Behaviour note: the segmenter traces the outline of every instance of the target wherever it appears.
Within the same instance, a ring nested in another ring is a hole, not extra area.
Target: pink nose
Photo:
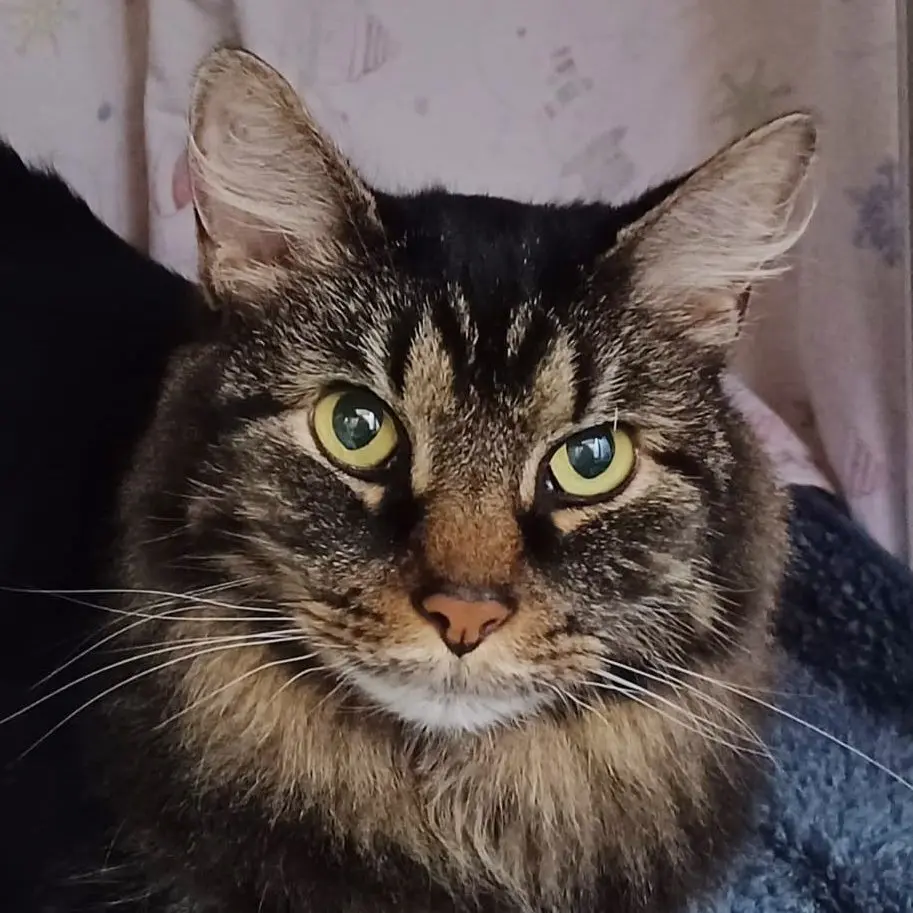
[[[494,600],[471,601],[449,596],[443,593],[436,593],[424,599],[419,610],[438,630],[446,646],[457,656],[463,656],[476,648],[491,634],[502,626],[514,612],[502,602]]]

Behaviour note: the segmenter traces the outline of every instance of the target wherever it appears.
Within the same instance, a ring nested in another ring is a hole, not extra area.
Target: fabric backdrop
[[[904,334],[903,251],[898,161],[897,48],[894,0],[599,0],[267,0],[0,0],[0,128],[23,153],[50,158],[112,226],[188,276],[195,268],[184,149],[186,105],[193,66],[217,41],[239,41],[281,70],[304,95],[319,119],[370,179],[387,188],[412,188],[435,180],[465,192],[483,191],[537,200],[578,197],[620,199],[698,161],[734,136],[780,112],[802,106],[817,112],[823,131],[819,210],[788,277],[758,296],[738,363],[742,377],[773,410],[743,388],[736,393],[786,480],[804,483],[833,479],[868,530],[893,553],[911,560],[909,483],[913,468],[905,401],[913,368]]]

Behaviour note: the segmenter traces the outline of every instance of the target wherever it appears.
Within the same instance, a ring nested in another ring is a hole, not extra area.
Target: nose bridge
[[[508,585],[512,577],[520,549],[520,534],[510,493],[506,488],[466,486],[460,489],[455,485],[432,498],[427,509],[422,543],[425,563],[431,573],[453,583],[486,588]]]

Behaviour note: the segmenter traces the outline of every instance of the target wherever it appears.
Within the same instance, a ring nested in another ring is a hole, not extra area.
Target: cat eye
[[[396,449],[399,437],[396,424],[383,402],[367,390],[352,388],[329,393],[318,402],[313,415],[313,431],[317,441],[328,457],[343,468],[359,471],[369,471],[381,468],[390,458]]]
[[[546,483],[554,493],[567,495],[571,498],[584,500],[605,497],[620,488],[630,477],[636,465],[636,450],[631,436],[624,430],[607,424],[579,432],[563,442],[552,455],[548,462],[549,476]]]

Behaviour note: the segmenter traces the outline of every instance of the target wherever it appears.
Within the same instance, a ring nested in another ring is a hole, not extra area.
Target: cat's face
[[[369,191],[316,128],[278,76],[247,55],[224,54],[201,77],[195,100],[192,155],[203,280],[214,303],[232,313],[219,340],[185,365],[162,409],[195,430],[177,431],[160,455],[159,485],[174,493],[183,533],[158,543],[154,561],[191,553],[197,566],[281,614],[269,617],[283,630],[301,632],[297,650],[324,684],[349,690],[352,703],[434,731],[478,731],[531,717],[640,698],[635,688],[664,675],[662,663],[689,665],[726,650],[761,594],[768,601],[775,585],[781,544],[778,503],[754,444],[720,390],[721,370],[738,330],[742,294],[795,238],[787,219],[813,145],[805,118],[786,119],[726,151],[689,177],[626,207],[549,208],[433,193],[402,199]]]

